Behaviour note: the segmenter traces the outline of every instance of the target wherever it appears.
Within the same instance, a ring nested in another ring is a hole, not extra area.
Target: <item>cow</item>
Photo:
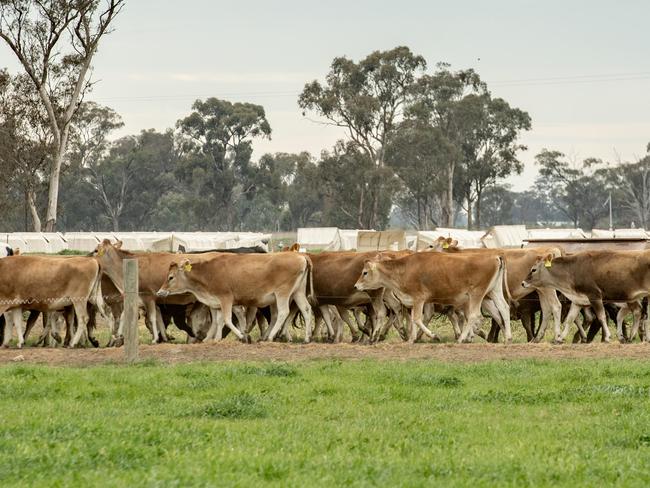
[[[312,263],[308,257],[297,253],[257,254],[242,255],[226,253],[215,253],[209,255],[208,259],[185,258],[171,263],[168,269],[167,279],[158,291],[157,296],[161,298],[182,294],[191,294],[199,301],[214,309],[221,308],[225,325],[240,338],[249,340],[248,335],[244,337],[234,325],[232,319],[233,304],[259,308],[269,306],[274,308],[274,323],[262,340],[273,340],[282,327],[289,314],[292,300],[297,304],[306,322],[305,343],[311,340],[312,321],[308,293],[313,296],[312,273]],[[221,331],[214,317],[213,326],[216,331],[216,340],[221,339]]]
[[[563,254],[563,250],[555,246],[519,249],[459,249],[456,241],[449,239],[440,238],[437,242],[437,247],[443,251],[448,253],[500,255],[505,259],[507,271],[507,285],[513,308],[514,313],[525,300],[534,300],[536,291],[542,313],[542,322],[536,334],[535,334],[529,317],[524,317],[522,322],[526,330],[528,340],[538,342],[543,339],[548,322],[552,317],[557,340],[561,319],[561,305],[553,288],[526,288],[522,286],[523,279],[527,276],[530,269],[539,259],[549,254],[557,257]],[[494,327],[488,337],[493,338],[498,337],[498,328]],[[525,314],[529,306],[523,305],[521,312]],[[494,313],[489,313],[494,317]]]
[[[563,340],[581,307],[592,307],[603,331],[603,341],[608,342],[612,339],[607,323],[607,316],[604,305],[604,301],[625,303],[634,314],[634,323],[630,338],[635,336],[641,321],[640,301],[650,294],[650,254],[646,251],[619,251],[603,250],[601,251],[585,251],[559,257],[549,254],[536,262],[522,283],[523,287],[551,287],[563,294],[572,302],[572,307],[565,322],[563,331],[558,339]],[[625,342],[621,321],[616,328],[619,342]],[[644,340],[648,340],[647,324],[644,320]]]
[[[72,257],[65,259],[51,257],[18,255],[0,259],[0,313],[11,311],[12,319],[18,338],[18,348],[22,347],[24,343],[22,311],[23,307],[42,312],[58,311],[71,306],[77,319],[78,327],[70,343],[70,347],[77,346],[84,332],[88,335],[87,325],[88,321],[87,302],[95,303],[104,315],[105,309],[100,285],[101,275],[99,264],[95,259],[86,257]],[[7,347],[11,338],[11,333],[8,326],[3,339],[3,346]]]
[[[314,291],[320,311],[330,330],[332,324],[328,322],[329,312],[323,308],[328,305],[336,306],[340,316],[350,328],[354,341],[357,337],[358,332],[353,328],[346,309],[361,307],[365,308],[370,324],[370,328],[361,327],[361,331],[372,339],[379,327],[380,322],[386,317],[386,309],[383,302],[383,289],[359,291],[354,285],[363,269],[365,261],[373,258],[390,259],[410,255],[413,251],[380,251],[362,252],[344,251],[338,252],[308,253],[313,265],[313,271]]]
[[[360,291],[384,288],[388,291],[392,291],[403,304],[411,308],[411,319],[426,335],[433,339],[438,338],[422,321],[424,305],[428,303],[451,306],[459,313],[459,317],[465,324],[457,342],[471,341],[474,329],[481,320],[481,304],[488,294],[491,294],[496,306],[503,318],[506,343],[511,341],[509,306],[503,294],[505,277],[505,263],[502,257],[491,255],[455,255],[431,252],[414,254],[393,260],[367,260],[355,285],[356,289]],[[410,333],[409,342],[415,342],[415,333]]]

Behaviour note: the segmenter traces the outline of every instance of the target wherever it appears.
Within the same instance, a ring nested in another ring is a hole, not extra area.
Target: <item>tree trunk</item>
[[[453,182],[455,167],[455,162],[451,161],[448,168],[447,177],[447,182],[446,195],[443,214],[443,222],[446,227],[453,227],[454,223],[453,200]]]
[[[113,232],[119,232],[119,218],[117,215],[113,214],[111,217],[112,228]]]
[[[365,193],[365,184],[361,185],[361,189],[358,208],[357,219],[357,224],[360,229],[364,229],[363,220],[364,203]]]
[[[476,229],[480,229],[481,225],[481,195],[482,191],[479,189],[477,189],[476,206],[476,216],[475,223]]]
[[[34,232],[41,232],[41,221],[38,212],[35,200],[35,195],[34,190],[27,190],[27,202],[30,212],[32,219]]]
[[[471,231],[473,224],[473,213],[472,200],[468,198],[467,199],[467,229]]]
[[[60,142],[52,162],[49,179],[48,200],[48,204],[46,218],[46,232],[54,232],[56,228],[59,190],[61,166],[65,155],[67,144],[69,130],[67,126],[62,133]]]

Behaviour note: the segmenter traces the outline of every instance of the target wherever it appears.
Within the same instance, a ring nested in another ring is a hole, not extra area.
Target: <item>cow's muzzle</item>
[[[521,286],[524,288],[529,288],[530,286],[528,282],[526,281],[522,281]]]
[[[156,296],[160,298],[165,298],[170,295],[169,291],[161,289],[162,290],[157,291]]]

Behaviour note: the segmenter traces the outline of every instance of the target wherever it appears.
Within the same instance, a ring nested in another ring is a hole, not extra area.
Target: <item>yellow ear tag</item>
[[[552,261],[550,259],[546,259],[544,263],[544,266],[547,268],[551,268],[552,264]]]
[[[97,253],[99,257],[102,257],[103,256],[105,252],[103,248],[100,248]]]
[[[183,268],[185,272],[190,272],[192,268],[192,265],[190,263],[186,263]]]
[[[445,242],[442,247],[444,249],[448,249],[449,247],[449,243]]]

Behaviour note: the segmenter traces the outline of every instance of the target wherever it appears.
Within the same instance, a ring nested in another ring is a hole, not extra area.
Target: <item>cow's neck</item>
[[[403,263],[399,262],[396,260],[386,260],[388,261],[379,262],[378,264],[381,268],[383,279],[386,285],[385,288],[389,288],[398,290],[402,289],[402,280],[404,273],[404,268]]]

